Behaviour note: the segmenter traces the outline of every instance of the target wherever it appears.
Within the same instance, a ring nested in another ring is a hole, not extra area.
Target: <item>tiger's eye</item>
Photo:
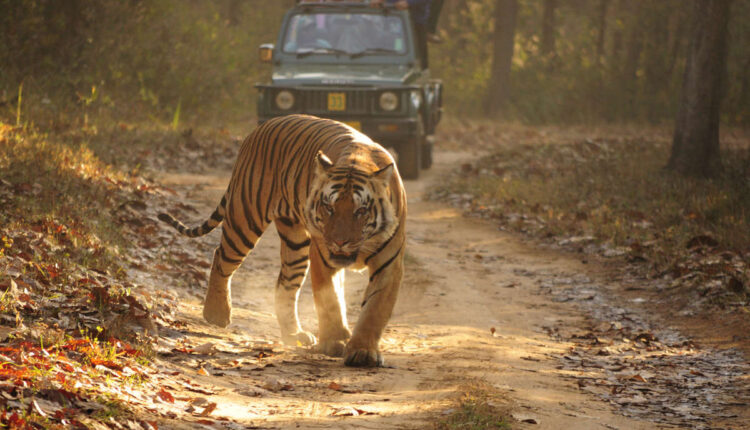
[[[368,211],[366,207],[361,207],[355,211],[355,215],[358,217],[364,216]]]

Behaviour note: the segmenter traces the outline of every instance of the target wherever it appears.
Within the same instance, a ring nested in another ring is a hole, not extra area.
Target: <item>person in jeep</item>
[[[283,48],[285,52],[302,54],[318,50],[331,50],[348,54],[357,54],[371,52],[396,53],[400,54],[404,52],[405,46],[404,42],[405,38],[403,26],[398,18],[378,15],[350,14],[320,14],[312,15],[298,14],[293,17],[289,27]]]
[[[428,48],[427,44],[428,26],[428,22],[430,18],[430,11],[432,0],[385,0],[386,3],[393,5],[398,9],[408,9],[414,25],[418,47],[424,68],[428,68]],[[371,0],[370,5],[374,7],[379,7],[383,5],[384,0]]]

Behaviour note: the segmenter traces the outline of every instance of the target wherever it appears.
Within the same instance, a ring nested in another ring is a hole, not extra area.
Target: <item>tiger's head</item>
[[[315,163],[315,175],[306,204],[306,216],[310,233],[325,243],[325,249],[319,249],[329,262],[340,268],[346,267],[354,263],[361,251],[375,251],[362,249],[368,239],[383,233],[390,235],[394,229],[396,214],[389,197],[387,188],[394,170],[392,163],[378,170],[369,172],[354,163],[346,166],[336,166],[324,153],[318,152]]]

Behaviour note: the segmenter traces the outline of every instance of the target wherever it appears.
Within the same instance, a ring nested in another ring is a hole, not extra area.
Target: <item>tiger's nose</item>
[[[346,240],[344,239],[333,239],[334,244],[338,246],[338,247],[342,247],[346,244]]]

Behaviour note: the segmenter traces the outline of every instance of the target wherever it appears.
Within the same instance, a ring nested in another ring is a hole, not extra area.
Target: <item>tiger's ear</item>
[[[393,174],[394,168],[393,162],[377,171],[372,174],[373,178],[380,180],[384,182],[388,182]]]
[[[332,166],[333,168],[333,163],[322,151],[318,151],[316,158],[316,171],[319,173],[324,173],[328,171]]]

